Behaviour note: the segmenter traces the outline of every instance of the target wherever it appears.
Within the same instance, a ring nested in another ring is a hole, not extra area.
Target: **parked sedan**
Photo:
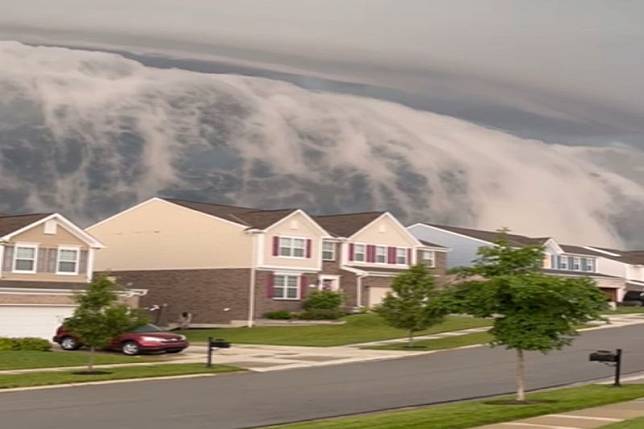
[[[136,355],[142,353],[150,353],[159,352],[176,353],[180,352],[189,346],[185,336],[165,331],[156,326],[151,324],[147,324],[133,330],[120,335],[111,342],[106,348],[108,350],[120,351],[124,354],[129,355]],[[82,342],[71,332],[67,330],[63,325],[58,328],[56,334],[53,338],[54,342],[59,344],[63,350],[71,351],[76,350],[83,346]]]

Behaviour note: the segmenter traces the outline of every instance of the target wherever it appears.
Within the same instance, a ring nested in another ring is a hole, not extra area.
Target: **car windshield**
[[[156,326],[151,324],[147,324],[142,326],[141,326],[132,330],[131,332],[136,332],[140,333],[149,332],[163,332],[163,330]]]

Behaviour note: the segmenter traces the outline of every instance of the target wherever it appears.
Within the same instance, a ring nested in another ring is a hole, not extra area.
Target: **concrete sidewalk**
[[[600,428],[607,425],[644,416],[644,399],[637,400],[603,406],[568,412],[541,416],[511,422],[499,423],[480,427],[475,429],[587,429]]]

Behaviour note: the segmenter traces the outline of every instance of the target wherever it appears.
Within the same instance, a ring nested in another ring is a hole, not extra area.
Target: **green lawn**
[[[644,417],[640,417],[642,418],[638,418],[618,423],[602,426],[601,429],[644,429]]]
[[[379,350],[392,350],[415,351],[428,351],[454,348],[472,345],[489,343],[493,337],[489,333],[486,332],[476,333],[430,340],[422,340],[414,341],[413,348],[406,348],[407,342],[381,346],[367,347],[364,348]]]
[[[228,366],[217,365],[207,369],[204,364],[190,363],[192,364],[172,364],[141,366],[129,366],[105,369],[110,374],[88,375],[84,375],[74,374],[68,371],[60,371],[38,372],[8,375],[4,374],[0,374],[0,389],[74,383],[86,383],[84,382],[130,379],[197,374],[223,373],[237,371],[240,369]]]
[[[612,311],[607,311],[606,314],[608,315],[631,314],[640,314],[644,313],[644,306],[618,306],[616,310]]]
[[[88,352],[79,351],[69,352],[17,351],[0,351],[0,370],[62,367],[77,366],[82,366],[86,364],[88,360]],[[143,356],[138,356],[130,357],[117,354],[101,353],[97,353],[95,359],[95,364],[121,364],[147,362],[157,360],[158,358]]]
[[[408,410],[306,422],[273,427],[287,429],[461,429],[537,416],[546,414],[559,413],[579,409],[636,399],[644,396],[644,384],[629,385],[619,388],[603,385],[594,385],[533,393],[528,396],[528,400],[543,400],[548,402],[537,403],[529,405],[504,405],[490,404],[491,401],[475,401],[444,405],[440,405]],[[639,426],[625,426],[632,429]]]
[[[342,325],[288,326],[274,327],[195,329],[181,332],[191,341],[196,342],[206,341],[208,337],[223,338],[233,343],[304,346],[334,346],[391,339],[405,337],[407,332],[387,326],[383,319],[375,314],[362,314],[345,317],[346,323]],[[444,322],[418,334],[420,335],[465,329],[490,325],[490,321],[463,316],[448,316]]]

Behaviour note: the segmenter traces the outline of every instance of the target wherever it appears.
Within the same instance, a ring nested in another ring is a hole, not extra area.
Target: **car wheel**
[[[60,345],[60,347],[64,350],[68,351],[72,351],[77,349],[81,346],[80,345],[77,340],[72,337],[65,337],[61,340]]]
[[[132,341],[128,341],[124,343],[123,343],[121,347],[121,350],[123,354],[132,356],[135,355],[139,354],[140,350],[139,346],[136,342]]]

